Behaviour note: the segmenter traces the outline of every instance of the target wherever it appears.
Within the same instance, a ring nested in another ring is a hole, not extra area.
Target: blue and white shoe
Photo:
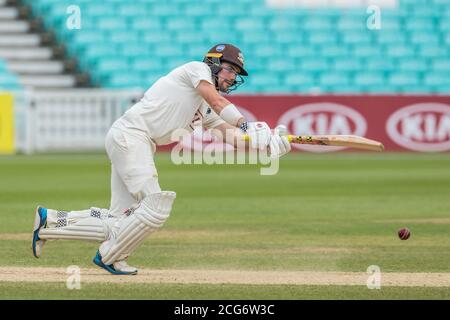
[[[35,212],[35,216],[33,232],[32,243],[32,247],[33,255],[37,258],[41,257],[42,249],[43,247],[46,241],[47,240],[40,239],[39,236],[39,232],[41,229],[46,227],[47,221],[47,209],[43,207],[37,206]]]
[[[107,265],[102,262],[102,258],[99,251],[97,251],[96,255],[93,260],[94,263],[98,266],[106,270],[112,274],[117,275],[136,275],[138,271],[136,268],[127,265],[127,264],[124,260],[113,263],[115,264]]]

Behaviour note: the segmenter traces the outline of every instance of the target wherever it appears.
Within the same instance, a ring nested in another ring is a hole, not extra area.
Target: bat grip
[[[293,135],[286,135],[285,137],[287,138],[290,143],[294,140],[295,136]],[[250,141],[250,139],[249,135],[245,134],[243,135],[244,141]]]

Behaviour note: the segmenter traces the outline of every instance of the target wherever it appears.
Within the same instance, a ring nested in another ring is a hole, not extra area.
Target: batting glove
[[[278,158],[288,153],[291,149],[291,145],[286,136],[288,134],[286,126],[282,125],[278,125],[274,130],[274,134],[272,135],[271,136],[270,144],[269,145],[270,157],[274,158]]]
[[[249,137],[250,142],[250,146],[255,149],[265,150],[269,145],[271,138],[272,133],[270,128],[266,122],[245,122],[245,128],[241,127],[242,130],[246,132]]]

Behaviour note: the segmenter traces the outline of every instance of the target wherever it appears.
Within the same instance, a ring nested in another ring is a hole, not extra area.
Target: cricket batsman
[[[176,196],[175,192],[161,190],[154,161],[156,146],[172,144],[172,133],[176,130],[185,128],[191,133],[198,124],[207,129],[215,129],[222,133],[220,137],[226,137],[226,130],[233,130],[233,142],[225,141],[235,145],[244,139],[244,134],[249,136],[248,148],[268,151],[271,158],[277,158],[289,152],[291,148],[289,141],[276,130],[272,131],[266,122],[248,122],[231,102],[220,94],[233,91],[244,82],[242,76],[249,76],[244,67],[244,56],[238,48],[230,44],[217,44],[205,56],[203,62],[195,61],[187,63],[175,69],[155,82],[145,93],[142,99],[128,110],[122,117],[115,121],[107,134],[105,144],[107,154],[111,162],[111,200],[109,210],[95,207],[86,210],[69,212],[49,209],[40,206],[36,207],[32,243],[33,255],[37,258],[41,256],[44,244],[48,240],[61,239],[94,241],[102,242],[93,260],[95,264],[113,274],[120,275],[136,274],[138,269],[127,264],[128,257],[152,232],[162,227],[169,216]]]

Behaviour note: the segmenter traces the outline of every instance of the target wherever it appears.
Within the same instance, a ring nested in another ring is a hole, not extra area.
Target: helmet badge
[[[243,52],[239,52],[238,56],[238,60],[242,63],[243,66],[244,64],[244,57],[242,53]]]

